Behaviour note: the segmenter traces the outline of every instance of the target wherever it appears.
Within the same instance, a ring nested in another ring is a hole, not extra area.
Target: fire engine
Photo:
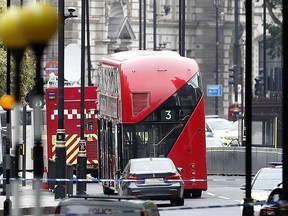
[[[68,86],[64,86],[64,124],[66,139],[66,160],[67,164],[73,165],[75,172],[76,168],[79,146],[80,135],[81,101],[81,91],[80,87]],[[85,107],[84,111],[85,119],[84,118],[85,127],[84,131],[86,143],[87,161],[87,173],[91,173],[93,177],[98,177],[98,170],[97,136],[96,99],[96,87],[92,86],[87,86],[85,89]],[[47,123],[47,152],[49,160],[55,160],[56,156],[56,136],[58,125],[58,88],[46,88],[46,115]]]

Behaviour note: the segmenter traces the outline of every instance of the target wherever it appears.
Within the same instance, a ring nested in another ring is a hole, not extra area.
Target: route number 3
[[[162,110],[161,113],[161,120],[164,121],[175,121],[175,110]]]

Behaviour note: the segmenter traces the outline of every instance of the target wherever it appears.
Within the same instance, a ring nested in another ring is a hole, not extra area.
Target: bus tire
[[[192,190],[192,198],[200,198],[202,195],[202,190]]]
[[[190,190],[184,190],[184,197],[187,198],[191,198],[192,196],[191,195],[192,191]]]

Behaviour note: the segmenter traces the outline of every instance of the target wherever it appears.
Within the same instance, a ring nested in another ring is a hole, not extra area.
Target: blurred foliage
[[[33,51],[30,49],[28,47],[25,51],[21,64],[21,70],[20,74],[21,78],[20,89],[20,101],[23,106],[25,103],[25,98],[29,91],[33,88],[34,84],[35,70],[35,57]],[[2,41],[0,39],[0,97],[2,97],[5,93],[6,95],[7,87],[6,79],[7,77],[7,51],[5,46],[4,46]],[[15,89],[15,85],[14,81],[15,75],[15,62],[13,56],[11,58],[11,79],[10,90],[12,95],[14,95]],[[6,11],[7,4],[5,0],[0,0],[0,14],[1,14]]]
[[[266,27],[269,33],[266,40],[267,50],[267,54],[273,58],[277,57],[281,57],[282,53],[282,15],[283,17],[282,10],[282,0],[266,0],[266,7],[272,21],[271,23],[266,23]]]

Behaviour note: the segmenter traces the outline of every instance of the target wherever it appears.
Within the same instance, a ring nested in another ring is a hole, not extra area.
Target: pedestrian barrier
[[[246,148],[241,146],[242,147],[226,147],[208,148],[206,149],[207,169],[207,175],[245,175],[245,154]],[[252,147],[252,175],[255,175],[260,168],[267,167],[269,166],[269,162],[282,162],[282,149],[278,148]]]

